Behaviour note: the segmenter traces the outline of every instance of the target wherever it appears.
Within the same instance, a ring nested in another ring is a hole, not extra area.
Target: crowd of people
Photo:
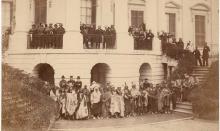
[[[154,36],[154,35],[150,29],[148,29],[150,30],[146,29],[146,27],[144,23],[139,26],[138,27],[130,26],[128,30],[129,35],[133,36],[134,40],[134,49],[139,50],[152,50],[152,44]]]
[[[170,57],[175,59],[179,59],[183,56],[184,50],[189,50],[190,45],[191,47],[191,43],[190,41],[188,42],[186,47],[184,49],[184,43],[182,39],[183,38],[179,38],[178,42],[175,37],[172,34],[164,32],[164,31],[158,33],[158,37],[161,41],[162,49],[162,53],[165,54]]]
[[[100,27],[99,25],[97,29],[95,25],[91,25],[81,24],[80,29],[81,33],[83,36],[83,42],[84,48],[89,49],[101,49],[99,48],[106,49],[112,49],[116,48],[116,31],[114,25],[109,26],[111,27],[106,26],[105,29],[102,29],[101,25]]]
[[[38,24],[33,24],[31,29],[29,31],[29,43],[28,48],[31,49],[50,49],[48,48],[57,49],[62,49],[63,45],[63,34],[65,33],[65,29],[64,29],[62,24],[61,23],[55,24],[45,24],[42,23]]]
[[[68,81],[62,75],[62,79],[59,84],[59,87],[52,88],[48,90],[48,94],[56,101],[59,107],[59,117],[56,119],[80,120],[89,119],[102,119],[117,118],[130,117],[142,115],[148,113],[154,114],[163,113],[171,113],[176,107],[176,101],[191,101],[188,99],[188,95],[192,89],[198,85],[198,81],[196,77],[185,75],[184,78],[180,78],[172,81],[164,81],[161,83],[154,85],[148,82],[148,79],[144,79],[138,86],[132,83],[130,88],[126,83],[123,87],[116,87],[109,82],[105,86],[93,81],[90,86],[84,85],[84,87],[78,75],[76,82],[71,75]]]

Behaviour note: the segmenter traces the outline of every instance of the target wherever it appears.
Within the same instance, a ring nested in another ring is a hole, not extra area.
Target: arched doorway
[[[145,79],[149,79],[150,81],[151,77],[151,66],[147,63],[143,63],[140,68],[139,71],[140,75],[139,78],[139,82],[141,82]]]
[[[36,76],[42,80],[44,81],[48,81],[50,84],[54,84],[54,70],[52,66],[46,63],[41,63],[37,65],[36,65],[33,71],[35,75]]]
[[[108,76],[110,72],[111,69],[110,68],[107,64],[103,63],[99,63],[95,65],[94,65],[92,69],[91,70],[91,82],[94,81],[95,81],[101,84],[105,85],[108,80]]]

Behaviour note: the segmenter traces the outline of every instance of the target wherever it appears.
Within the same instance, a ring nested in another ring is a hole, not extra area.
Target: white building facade
[[[159,83],[170,74],[171,68],[176,65],[176,62],[163,56],[161,52],[161,43],[157,36],[157,32],[162,30],[173,33],[177,39],[182,37],[185,43],[192,40],[193,48],[196,46],[203,48],[203,42],[206,41],[211,48],[211,55],[218,54],[218,6],[218,0],[3,0],[2,5],[4,6],[3,15],[6,16],[2,19],[7,23],[6,9],[11,8],[9,25],[12,29],[9,46],[7,53],[6,63],[12,66],[41,77],[45,77],[43,73],[49,73],[55,84],[58,84],[62,75],[69,77],[71,74],[74,78],[80,76],[84,85],[89,85],[92,80],[103,83],[109,81],[116,86],[122,86],[125,82],[130,85],[132,81],[138,85],[140,79],[148,78],[153,84]],[[47,23],[62,23],[66,31],[63,38],[63,49],[27,49],[27,32],[31,29],[31,25],[39,21]],[[94,24],[101,27],[114,25],[116,30],[116,49],[83,49],[83,38],[80,32],[80,23]],[[145,22],[147,29],[151,29],[155,36],[153,40],[153,44],[152,50],[135,50],[133,37],[128,35],[128,29],[136,19]],[[7,1],[12,3],[11,7],[6,6]],[[40,8],[36,9],[38,3],[41,3]],[[136,16],[134,12],[141,15]]]

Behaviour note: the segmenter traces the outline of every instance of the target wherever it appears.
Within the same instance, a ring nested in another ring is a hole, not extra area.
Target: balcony
[[[53,25],[54,24],[45,24],[39,23],[41,24],[33,24],[31,30],[30,28],[29,33],[27,37],[27,49],[62,49],[63,47],[63,36],[65,32],[65,28],[64,30],[62,23],[58,23]]]
[[[28,43],[27,41],[28,45],[27,43],[27,49],[62,49],[63,47],[63,34],[51,34],[53,35],[47,34],[29,34],[27,37]]]
[[[93,34],[83,34],[83,45],[84,49],[116,49],[116,35],[110,34],[109,35],[105,34],[101,35]]]
[[[146,30],[145,27],[129,27],[128,31],[129,35],[133,37],[134,41],[134,50],[152,50],[152,46],[154,35],[151,31],[152,30]]]
[[[109,27],[106,26],[105,29],[102,29],[99,25],[97,29],[94,25],[89,25],[83,24],[80,26],[80,30],[83,37],[83,48],[86,49],[116,49],[116,31],[114,27],[114,25],[112,25]]]

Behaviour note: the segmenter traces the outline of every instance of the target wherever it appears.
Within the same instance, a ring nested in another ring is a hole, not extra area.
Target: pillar
[[[17,51],[26,50],[27,48],[27,34],[29,30],[31,27],[30,14],[29,16],[31,6],[30,4],[30,0],[16,0],[15,6],[16,4],[15,19],[15,26],[14,33],[11,37],[11,40],[9,44],[9,50]]]
[[[80,13],[81,1],[79,0],[66,0],[66,20],[65,25],[66,33],[64,34],[63,49],[66,50],[72,50],[76,51],[83,50],[83,46],[82,35],[80,33]]]
[[[127,52],[133,50],[133,38],[128,36],[128,26],[129,28],[128,21],[128,0],[115,0],[115,25],[117,36],[116,35],[117,39],[116,41],[117,45],[117,50],[121,52]]]

